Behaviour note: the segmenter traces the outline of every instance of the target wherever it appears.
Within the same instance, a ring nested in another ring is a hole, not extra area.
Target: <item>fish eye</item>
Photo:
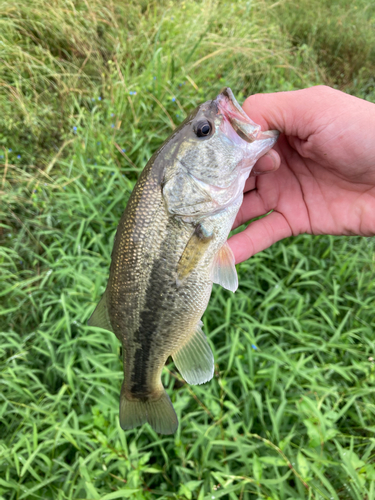
[[[206,137],[210,135],[212,130],[212,126],[210,122],[207,120],[203,120],[196,123],[194,129],[195,134],[199,137]]]

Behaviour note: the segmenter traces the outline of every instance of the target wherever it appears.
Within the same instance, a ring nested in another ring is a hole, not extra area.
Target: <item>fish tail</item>
[[[123,383],[120,399],[120,424],[123,430],[131,429],[142,425],[147,422],[151,425],[155,432],[163,434],[172,434],[177,431],[178,423],[178,419],[168,394],[162,389],[161,397],[157,400],[148,399],[144,401],[137,399],[131,400],[126,397]]]

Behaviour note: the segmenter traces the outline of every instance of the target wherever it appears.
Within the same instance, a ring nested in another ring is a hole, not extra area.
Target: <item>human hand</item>
[[[229,243],[235,256],[236,262],[240,262],[286,237],[303,233],[315,234],[375,236],[375,104],[359,99],[324,85],[296,91],[254,95],[245,100],[243,108],[253,121],[262,125],[262,130],[277,129],[282,133],[275,147],[254,165],[254,174],[246,182],[243,202],[234,224],[234,228],[253,218],[263,215],[273,210],[271,214],[250,224],[246,229],[230,238]],[[266,175],[256,175],[270,170]]]

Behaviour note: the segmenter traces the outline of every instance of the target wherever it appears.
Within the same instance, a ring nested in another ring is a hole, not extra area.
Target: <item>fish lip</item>
[[[260,131],[260,133],[258,135],[257,140],[261,140],[273,138],[275,141],[276,142],[280,134],[281,133],[277,130],[269,130],[265,131]]]
[[[244,140],[249,143],[253,142],[262,128],[251,120],[244,111],[234,96],[233,92],[229,87],[225,87],[219,94],[216,99],[217,106],[219,111],[230,124],[237,134]]]
[[[261,131],[261,126],[257,124],[247,115],[234,96],[233,92],[229,87],[225,87],[218,95],[215,101],[219,111],[230,124],[240,138],[249,143],[251,143],[256,140],[260,140],[272,138],[276,141],[279,135],[279,132],[275,130],[271,130],[264,132]]]

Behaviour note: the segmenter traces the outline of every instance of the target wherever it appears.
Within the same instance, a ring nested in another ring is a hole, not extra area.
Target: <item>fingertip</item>
[[[272,171],[273,171],[277,170],[280,166],[281,162],[281,159],[279,154],[276,150],[272,149],[267,152],[266,156],[270,158],[272,162],[272,167],[273,165]]]
[[[235,264],[238,264],[250,258],[254,253],[251,253],[251,250],[248,245],[244,246],[243,236],[240,232],[239,235],[235,235],[231,237],[228,241],[228,243],[233,253],[235,260]]]
[[[265,100],[269,94],[254,94],[248,97],[247,97],[242,106],[247,115],[256,123],[260,125],[263,131],[270,129],[269,124],[266,117],[265,112],[267,108],[263,105]]]
[[[269,151],[256,162],[253,168],[251,175],[255,176],[273,172],[277,170],[280,167],[281,161],[280,157],[277,151],[272,149]]]

